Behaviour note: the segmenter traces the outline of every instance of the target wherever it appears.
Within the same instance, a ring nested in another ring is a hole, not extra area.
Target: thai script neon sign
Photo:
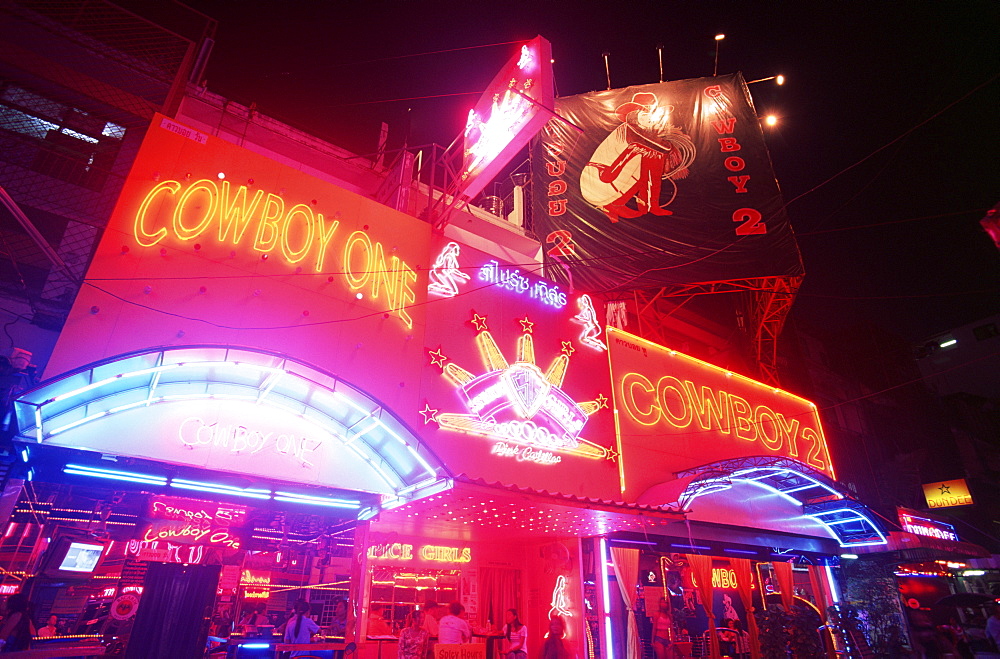
[[[374,560],[409,561],[414,560],[416,556],[425,561],[451,563],[467,563],[472,561],[471,547],[455,547],[432,545],[423,545],[415,549],[413,544],[396,542],[371,545],[367,553],[369,559]]]
[[[268,448],[275,454],[288,457],[306,468],[315,466],[310,460],[314,451],[322,444],[321,440],[285,433],[265,432],[249,429],[245,426],[214,423],[207,423],[199,417],[188,417],[179,426],[178,435],[181,443],[188,447],[210,446],[226,448],[233,454],[255,455]]]
[[[139,560],[159,562],[196,564],[200,564],[204,557],[205,545],[185,545],[156,540],[150,541],[131,539],[126,544],[125,552],[126,556],[132,556]]]
[[[496,260],[490,260],[478,268],[477,279],[482,282],[493,285],[502,290],[537,300],[547,306],[560,309],[567,305],[567,293],[561,290],[558,285],[528,277],[517,268],[502,265]],[[460,293],[460,287],[470,281],[471,277],[463,268],[459,260],[461,246],[455,242],[449,242],[436,257],[429,272],[428,294],[440,297],[453,297]]]
[[[479,269],[478,276],[480,281],[494,284],[503,289],[538,300],[547,305],[560,309],[566,306],[567,294],[559,289],[558,285],[540,281],[532,282],[516,268],[501,266],[497,261],[491,260]]]
[[[416,297],[412,287],[418,278],[414,269],[380,242],[371,239],[365,231],[354,231],[341,245],[335,242],[341,220],[329,220],[310,203],[287,204],[283,196],[258,189],[251,193],[247,185],[234,186],[226,179],[220,183],[206,178],[183,183],[174,179],[158,182],[143,198],[133,222],[133,235],[140,246],[151,247],[168,239],[186,242],[196,239],[234,246],[245,245],[264,255],[279,255],[290,265],[306,264],[316,272],[325,271],[330,253],[339,247],[342,260],[341,274],[351,291],[366,293],[374,299],[385,299],[387,308],[411,329],[413,321],[407,310]]]

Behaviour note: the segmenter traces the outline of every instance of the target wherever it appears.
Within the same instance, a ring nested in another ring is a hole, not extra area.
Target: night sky
[[[831,329],[868,319],[913,341],[1000,312],[1000,254],[977,222],[1000,198],[1000,2],[927,2],[612,2],[450,3],[409,0],[344,2],[195,0],[190,5],[219,20],[215,49],[206,73],[209,89],[362,154],[375,151],[380,121],[390,124],[390,144],[448,144],[462,130],[468,109],[512,52],[513,45],[481,46],[529,39],[539,33],[553,43],[557,95],[569,95],[607,88],[602,53],[609,51],[612,87],[658,82],[657,44],[663,44],[665,80],[712,75],[716,33],[727,35],[720,45],[719,73],[742,71],[747,81],[782,73],[789,79],[782,88],[769,81],[750,85],[759,114],[776,113],[782,121],[766,138],[808,273],[792,314]],[[378,100],[450,95],[391,103]]]

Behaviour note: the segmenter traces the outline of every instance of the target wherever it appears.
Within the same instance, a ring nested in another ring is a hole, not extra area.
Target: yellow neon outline
[[[818,410],[814,403],[804,398],[717,366],[680,352],[652,342],[648,340],[612,326],[607,326],[606,331],[609,337],[613,334],[619,335],[624,339],[642,344],[653,350],[665,355],[666,359],[677,359],[700,366],[702,369],[727,375],[743,382],[757,389],[765,389],[772,394],[798,402],[808,410],[796,415],[812,419],[812,424],[808,426],[803,424],[804,428],[812,428],[821,441],[822,450],[818,452],[816,459],[822,466],[803,460],[798,460],[809,466],[818,469],[829,475],[832,479],[836,480],[836,472],[831,460],[829,451]]]
[[[311,248],[314,239],[315,229],[314,223],[315,219],[311,208],[305,204],[297,204],[290,209],[284,217],[283,226],[281,233],[281,249],[284,256],[287,261],[292,264],[297,263],[305,257]],[[292,219],[295,215],[301,215],[306,218],[307,234],[302,246],[299,251],[292,250],[288,242],[289,230]]]
[[[686,413],[682,418],[675,416],[669,406],[665,404],[664,390],[672,390],[676,392],[678,397],[682,402],[685,398],[685,383],[673,376],[663,376],[658,379],[656,387],[656,399],[661,416],[671,425],[676,428],[681,429],[689,427],[694,420],[695,412],[694,408],[686,404],[682,404]],[[676,384],[663,385],[665,380],[671,381]]]
[[[217,185],[209,179],[199,179],[190,185],[180,197],[175,207],[172,217],[172,223],[174,234],[179,240],[186,241],[196,238],[206,230],[214,217],[218,202],[219,191]],[[208,192],[209,202],[199,225],[192,229],[184,226],[182,222],[186,206],[194,194],[202,191]]]
[[[656,402],[656,390],[651,381],[643,375],[635,372],[629,372],[622,377],[619,382],[621,390],[622,406],[635,422],[645,426],[653,426],[660,420],[660,410]],[[641,386],[647,394],[652,395],[653,399],[648,410],[643,412],[634,407],[637,402],[632,391],[637,386]],[[649,417],[653,417],[651,421],[646,421]],[[630,387],[626,393],[626,386]]]
[[[239,244],[264,195],[264,191],[260,189],[255,191],[249,210],[246,206],[247,186],[241,185],[233,196],[230,195],[231,183],[227,180],[222,181],[222,191],[219,201],[219,226],[218,230],[219,242],[225,242],[230,232],[230,228],[233,228],[232,244]]]
[[[168,180],[159,183],[150,190],[143,200],[136,214],[133,229],[133,235],[139,245],[143,247],[151,247],[161,241],[168,233],[166,227],[161,227],[153,233],[149,233],[145,230],[144,223],[146,214],[155,197],[160,193],[165,191],[174,196],[182,186],[178,181]],[[149,242],[142,240],[146,238],[154,239]]]
[[[277,223],[285,214],[284,200],[279,196],[268,192],[264,205],[263,211],[260,217],[253,246],[255,250],[269,253],[277,244],[280,232],[277,227]],[[265,233],[270,234],[268,238],[264,239]],[[272,208],[275,212],[270,212]]]

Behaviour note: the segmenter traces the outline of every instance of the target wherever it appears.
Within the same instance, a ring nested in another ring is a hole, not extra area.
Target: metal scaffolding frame
[[[668,320],[678,309],[696,296],[734,293],[741,296],[745,310],[747,321],[741,329],[751,342],[753,358],[757,366],[760,379],[769,384],[778,385],[777,362],[777,341],[803,277],[799,276],[768,277],[674,285],[655,289],[638,289],[631,292],[636,305],[640,336],[664,345],[669,340],[664,330]],[[675,303],[678,298],[684,298],[680,303]]]

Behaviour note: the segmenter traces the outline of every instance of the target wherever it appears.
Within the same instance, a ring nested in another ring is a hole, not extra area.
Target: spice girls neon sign
[[[395,542],[371,545],[367,553],[369,559],[374,560],[399,561],[411,561],[418,557],[424,561],[452,563],[467,563],[472,561],[471,548],[467,547],[455,547],[431,545],[423,545],[417,548],[412,544]]]
[[[540,281],[531,282],[516,268],[503,267],[496,261],[490,261],[479,269],[478,277],[480,281],[495,284],[504,289],[522,295],[526,295],[558,309],[565,307],[567,300],[567,294],[559,289],[558,285]]]
[[[441,364],[443,375],[455,386],[469,413],[435,412],[427,415],[427,422],[434,420],[443,429],[494,441],[491,454],[544,465],[558,464],[566,454],[593,459],[610,458],[609,450],[580,436],[590,416],[607,407],[607,399],[602,396],[597,400],[578,403],[561,388],[568,370],[573,349],[569,341],[563,343],[563,349],[544,372],[536,363],[532,323],[522,323],[523,333],[517,342],[515,359],[511,362],[504,356],[487,326],[487,318],[477,315],[472,319],[479,331],[475,340],[486,371],[478,375],[449,360],[439,351],[432,353],[436,363]]]

